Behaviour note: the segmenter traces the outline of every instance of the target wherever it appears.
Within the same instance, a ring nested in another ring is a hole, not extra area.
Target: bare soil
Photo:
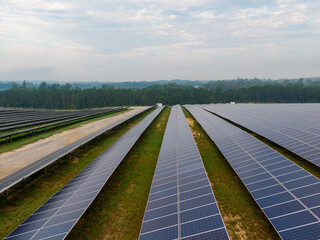
[[[191,131],[194,138],[199,137],[201,137],[201,134],[199,132],[195,131],[194,126],[195,122],[194,119],[187,117],[186,118],[186,119],[189,125]]]
[[[233,232],[228,232],[230,236],[231,239],[233,239],[237,236],[237,238],[243,240],[247,240],[248,238],[246,232],[243,228],[241,221],[238,221],[242,218],[239,215],[233,216],[231,214],[227,216],[226,215],[222,217],[225,223],[228,222],[232,223],[234,225],[235,223],[235,231]],[[235,234],[236,236],[234,236]]]
[[[0,154],[0,179],[1,179],[30,164],[60,149],[98,130],[114,123],[120,120],[132,115],[147,107],[133,107],[132,106],[133,110],[114,116],[107,118],[99,120],[86,124],[84,124],[78,127],[64,131],[33,143],[26,145],[14,150]]]

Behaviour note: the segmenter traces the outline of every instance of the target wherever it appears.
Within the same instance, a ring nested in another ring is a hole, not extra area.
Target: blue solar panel
[[[124,158],[141,135],[145,130],[162,110],[164,108],[158,108],[150,114],[139,123],[132,128],[101,154],[94,160],[83,170],[36,211],[29,217],[10,234],[5,238],[12,240],[21,239],[25,240],[34,239],[64,239],[93,201],[114,171]]]
[[[180,106],[174,106],[171,111],[164,136],[152,185],[150,191],[149,197],[139,239],[142,240],[146,239],[151,240],[162,239],[213,239],[229,239],[211,187],[199,153],[188,125]]]
[[[58,150],[42,158],[37,161],[30,164],[19,170],[4,178],[0,179],[0,193],[4,192],[13,186],[22,181],[28,177],[56,161],[69,153],[99,136],[107,131],[113,129],[141,113],[151,108],[151,107],[144,109],[139,111],[134,114],[129,116],[114,123],[96,131]]]
[[[215,143],[237,174],[283,240],[296,239],[319,239],[320,225],[319,211],[320,203],[320,180],[252,136],[222,119],[196,106],[187,105],[186,107],[195,118]],[[305,236],[300,238],[296,236]]]
[[[209,105],[203,105],[202,107],[207,110],[215,113],[247,128],[252,131],[274,142],[318,166],[320,166],[320,104],[238,104],[234,105],[226,104],[214,104]]]

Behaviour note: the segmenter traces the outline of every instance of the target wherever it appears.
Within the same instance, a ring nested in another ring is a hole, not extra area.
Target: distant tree
[[[101,88],[94,87],[90,88],[72,87],[72,84],[48,84],[44,81],[37,87],[32,87],[26,88],[27,84],[26,82],[19,86],[18,84],[12,84],[11,89],[0,91],[0,106],[9,107],[27,107],[38,108],[61,109],[89,108],[110,106],[133,105],[151,105],[160,102],[171,105],[176,104],[190,104],[221,103],[233,101],[240,102],[256,102],[277,103],[281,102],[285,103],[294,102],[320,102],[320,80],[314,80],[311,82],[306,82],[302,80],[292,81],[284,81],[272,84],[268,82],[263,85],[259,85],[263,82],[258,79],[251,80],[245,79],[240,79],[233,82],[223,81],[219,81],[215,83],[209,83],[205,86],[196,88],[192,86],[175,84],[177,83],[151,85],[145,88],[116,88],[110,85],[101,85]]]
[[[25,80],[24,79],[22,86],[22,88],[26,89],[27,88],[27,84]]]

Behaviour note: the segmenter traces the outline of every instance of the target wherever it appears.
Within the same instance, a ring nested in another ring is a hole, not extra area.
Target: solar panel
[[[162,110],[164,107],[156,109],[139,123],[132,128],[101,154],[95,159],[83,170],[67,184],[62,188],[44,204],[30,216],[11,233],[5,239],[12,240],[21,239],[25,240],[46,239],[64,239],[93,201],[114,171],[124,158],[141,135]]]
[[[286,240],[305,239],[319,239],[320,233],[320,180],[306,171],[251,135],[216,116],[196,106],[187,105],[186,108],[191,113],[214,142],[237,174],[271,223],[281,238]]]
[[[49,121],[32,121],[32,119],[29,123],[25,124],[20,123],[10,126],[11,130],[15,128],[20,126],[24,126],[37,125],[37,126],[9,132],[2,134],[0,134],[0,139],[3,138],[10,138],[12,141],[12,137],[19,134],[24,133],[33,132],[41,129],[45,129],[49,127],[55,126],[59,126],[63,124],[68,123],[74,122],[99,116],[103,114],[105,114],[109,113],[109,114],[121,111],[124,109],[119,107],[120,108],[109,108],[105,110],[101,111],[97,111],[93,113],[91,112],[86,113],[78,114],[74,116],[54,118]],[[51,122],[52,123],[43,124],[47,122]],[[1,127],[0,126],[0,131],[1,131]],[[59,120],[62,119],[64,120]]]
[[[249,129],[287,149],[314,164],[320,167],[320,104],[235,104],[237,105],[219,104],[214,104],[201,106],[204,108]]]
[[[117,110],[122,110],[119,106],[118,108],[109,108],[98,110],[79,110],[67,111],[45,110],[34,110],[34,114],[30,115],[26,114],[31,111],[25,110],[20,110],[20,114],[11,114],[9,110],[9,114],[1,114],[0,119],[0,131],[6,131],[24,127],[33,126],[47,123],[52,122],[56,122],[64,120],[67,122],[76,119],[84,118],[85,117],[96,116]],[[18,115],[23,114],[22,117]]]
[[[118,121],[110,125],[96,131],[87,136],[72,143],[44,157],[35,162],[32,163],[23,168],[4,178],[0,179],[0,194],[23,180],[28,177],[49,165],[69,153],[99,136],[105,132],[111,130],[127,121],[132,118],[146,111],[152,107],[150,107],[137,112],[132,115]]]
[[[201,158],[186,120],[180,106],[177,105],[172,108],[167,125],[162,144],[151,188],[142,226],[139,239],[143,240],[195,239],[229,239],[228,235],[213,193]]]

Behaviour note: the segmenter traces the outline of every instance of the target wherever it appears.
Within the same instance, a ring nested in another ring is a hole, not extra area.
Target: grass
[[[49,128],[46,129],[46,132],[36,132],[32,135],[24,133],[13,137],[12,142],[9,142],[9,140],[3,141],[0,142],[0,154],[4,152],[10,151],[14,149],[16,149],[24,145],[32,143],[38,141],[38,140],[46,138],[58,133],[77,127],[87,123],[93,122],[98,120],[107,118],[121,114],[130,110],[126,110],[124,111],[118,112],[111,114],[106,115],[95,118],[73,123],[69,125],[63,126],[59,128],[57,126]]]
[[[151,184],[162,140],[170,110],[167,106],[163,111],[155,120],[137,142],[110,178],[98,196],[68,236],[67,239],[122,239],[126,240],[137,239],[139,235],[141,225],[143,218]]]
[[[121,136],[150,113],[150,110],[128,121],[127,123],[120,126],[115,130],[104,134],[97,140],[88,143],[87,146],[80,148],[74,151],[69,155],[60,160],[59,162],[48,168],[48,174],[44,175],[38,174],[21,183],[15,188],[10,191],[9,200],[0,199],[0,240],[8,234],[15,228],[25,219],[38,208],[63,186],[68,182],[94,159]]]
[[[229,164],[212,141],[201,127],[187,110],[183,109],[193,134],[202,158],[210,181],[222,215],[231,239],[239,240],[246,239],[257,239],[261,240],[274,239],[280,239],[276,232],[238,177]]]

